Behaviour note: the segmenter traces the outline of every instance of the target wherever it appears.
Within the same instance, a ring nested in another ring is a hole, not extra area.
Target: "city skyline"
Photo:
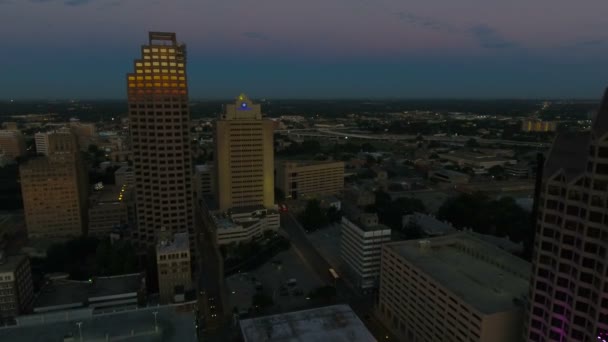
[[[247,92],[253,97],[286,98],[371,97],[426,98],[430,97],[477,98],[597,98],[608,77],[604,67],[608,53],[608,36],[602,31],[608,22],[602,15],[604,1],[594,0],[581,7],[567,1],[540,1],[533,4],[521,1],[495,4],[469,0],[456,6],[439,0],[432,3],[417,1],[407,4],[386,0],[375,2],[290,3],[271,0],[252,6],[241,1],[192,3],[184,0],[173,2],[171,7],[162,1],[68,0],[38,0],[26,1],[0,0],[0,20],[13,32],[12,39],[5,43],[7,53],[0,56],[7,81],[0,86],[0,98],[124,98],[125,91],[122,76],[129,68],[128,60],[136,51],[139,37],[147,31],[176,31],[188,45],[191,98],[230,98],[234,93]],[[25,16],[33,20],[20,20]]]

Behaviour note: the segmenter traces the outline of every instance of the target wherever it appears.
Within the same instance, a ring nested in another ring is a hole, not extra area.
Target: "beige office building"
[[[215,122],[215,151],[214,155],[216,179],[216,186],[215,196],[219,206],[219,210],[223,211],[234,207],[244,207],[262,205],[266,208],[272,208],[274,204],[274,166],[273,143],[273,124],[271,120],[262,118],[261,108],[259,104],[252,103],[248,97],[241,94],[234,103],[225,105],[225,110]]]
[[[276,172],[276,187],[282,191],[286,198],[316,197],[327,195],[334,195],[343,191],[344,187],[344,163],[340,161],[310,161],[304,162],[282,161],[277,163]]]
[[[378,314],[400,341],[417,342],[455,341],[460,342],[512,342],[521,340],[525,302],[530,274],[530,264],[515,256],[465,233],[459,233],[448,236],[383,244],[381,265]]]
[[[186,54],[185,45],[178,43],[175,33],[150,32],[148,44],[141,47],[141,57],[134,61],[134,71],[127,76],[129,115],[135,178],[135,192],[138,228],[133,237],[141,247],[155,246],[160,228],[165,228],[172,233],[188,232],[194,240],[192,168],[191,160],[190,119],[186,70]],[[192,239],[190,246],[196,247]]]
[[[1,321],[9,319],[31,312],[34,298],[33,284],[30,263],[28,257],[24,255],[12,256],[4,256],[0,251],[0,324],[7,323]]]
[[[157,264],[159,288],[160,300],[162,304],[177,302],[183,302],[185,292],[192,289],[191,261],[190,254],[189,238],[187,233],[177,233],[172,236],[167,231],[167,236],[164,231],[159,231],[159,242],[156,249]]]
[[[20,166],[20,173],[22,194],[26,224],[29,237],[58,237],[79,236],[86,232],[87,222],[88,192],[88,184],[87,175],[82,161],[78,153],[69,152],[75,145],[73,140],[71,146],[68,139],[49,146],[53,154],[30,160]]]
[[[26,150],[25,141],[23,136],[20,131],[12,130],[0,130],[0,156],[3,156],[8,159],[13,160],[26,154]]]

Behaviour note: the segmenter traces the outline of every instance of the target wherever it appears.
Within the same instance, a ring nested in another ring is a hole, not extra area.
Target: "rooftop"
[[[195,165],[195,171],[198,172],[208,172],[214,167],[210,164],[202,164],[200,165]]]
[[[115,202],[122,201],[124,194],[127,190],[127,185],[118,186],[120,185],[104,185],[103,189],[91,192],[90,199],[92,201],[95,203],[100,203]]]
[[[157,247],[157,253],[172,253],[182,251],[188,251],[190,247],[189,246],[189,238],[188,233],[184,232],[185,233],[179,233],[173,234],[173,238],[165,244],[160,243]]]
[[[26,256],[24,255],[15,255],[13,256],[4,256],[4,262],[0,262],[0,273],[11,272],[13,272],[17,266],[21,263]]]
[[[240,321],[241,331],[245,342],[286,342],[290,341],[297,342],[316,341],[349,342],[377,341],[375,339],[348,305],[335,305],[314,309],[287,313],[244,320]]]
[[[34,308],[40,308],[76,304],[80,304],[84,305],[90,298],[109,296],[137,292],[141,289],[143,275],[138,273],[116,276],[94,278],[92,282],[86,281],[62,280],[54,281],[43,287],[39,295],[34,302]]]
[[[175,306],[155,306],[149,308],[99,315],[75,315],[71,317],[64,315],[53,317],[45,315],[46,319],[35,319],[43,315],[26,316],[18,318],[20,326],[0,328],[0,340],[5,341],[35,342],[48,341],[63,341],[65,336],[73,335],[74,341],[78,341],[79,331],[77,322],[81,322],[81,328],[83,341],[106,341],[106,335],[109,341],[125,340],[131,342],[157,341],[172,342],[193,342],[197,341],[196,337],[193,312],[178,311]],[[157,312],[158,332],[155,331],[155,321],[153,312]]]
[[[415,223],[423,230],[426,235],[433,236],[444,235],[458,231],[448,222],[444,222],[439,220],[432,216],[417,212],[411,215],[407,215],[403,217],[404,225],[413,221]]]
[[[413,240],[387,244],[384,248],[389,248],[402,257],[409,263],[420,270],[440,284],[461,300],[482,313],[489,314],[510,310],[517,307],[517,301],[527,294],[529,287],[529,278],[531,271],[531,264],[509,253],[466,233],[458,233],[442,237],[431,238],[426,240]]]
[[[451,151],[453,152],[439,154],[440,157],[448,156],[461,159],[478,162],[504,161],[514,159],[510,157],[500,156],[490,154],[486,154],[477,152],[463,151]]]

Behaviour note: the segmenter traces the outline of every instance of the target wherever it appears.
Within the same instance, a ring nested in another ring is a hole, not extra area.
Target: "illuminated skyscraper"
[[[533,271],[526,324],[526,341],[597,341],[608,340],[608,165],[608,90],[589,133],[563,133],[558,135],[545,163],[537,219],[533,261]]]
[[[193,201],[191,155],[191,145],[189,137],[190,116],[188,102],[188,92],[186,76],[186,52],[185,45],[178,43],[174,33],[150,32],[149,43],[141,47],[141,58],[134,60],[134,72],[127,75],[129,112],[134,167],[138,228],[133,237],[142,246],[155,246],[158,233],[164,228],[171,233],[188,232],[193,239]]]
[[[233,104],[226,105],[225,112],[221,114],[215,124],[215,151],[214,155],[216,178],[216,197],[220,210],[226,210],[231,208],[261,206],[271,209],[274,205],[274,165],[273,142],[273,122],[268,119],[263,119],[260,104],[253,104],[246,95],[241,94]]]

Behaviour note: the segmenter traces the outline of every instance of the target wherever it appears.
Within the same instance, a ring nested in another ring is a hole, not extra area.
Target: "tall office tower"
[[[241,94],[233,104],[226,105],[224,113],[220,115],[215,124],[214,140],[215,144],[215,151],[214,155],[216,178],[216,197],[219,207],[222,211],[235,207],[247,207],[263,205],[266,209],[274,206],[274,181],[273,124],[271,120],[262,118],[260,104],[253,104],[246,95]]]
[[[188,90],[186,80],[186,49],[184,45],[177,42],[175,33],[151,32],[149,36],[149,44],[141,47],[141,58],[134,60],[134,72],[127,75],[130,128],[131,132],[135,183],[138,230],[132,237],[143,247],[155,246],[158,233],[163,228],[172,233],[188,232],[191,240],[190,246],[194,249],[193,200],[191,154],[191,144],[189,136],[190,116],[188,102]]]
[[[525,337],[527,341],[595,341],[605,339],[608,332],[608,225],[608,89],[589,133],[562,133],[557,136],[545,163],[536,226],[536,238],[533,257],[533,273],[530,286],[530,293]]]
[[[78,236],[87,232],[88,186],[87,174],[78,150],[75,136],[68,133],[58,135],[57,139],[50,139],[52,143],[48,145],[48,156],[39,157],[28,161],[20,166],[21,185],[28,236],[55,237]]]
[[[16,130],[0,130],[0,155],[12,160],[18,157],[25,155],[26,151],[25,141],[23,136],[20,131]]]

